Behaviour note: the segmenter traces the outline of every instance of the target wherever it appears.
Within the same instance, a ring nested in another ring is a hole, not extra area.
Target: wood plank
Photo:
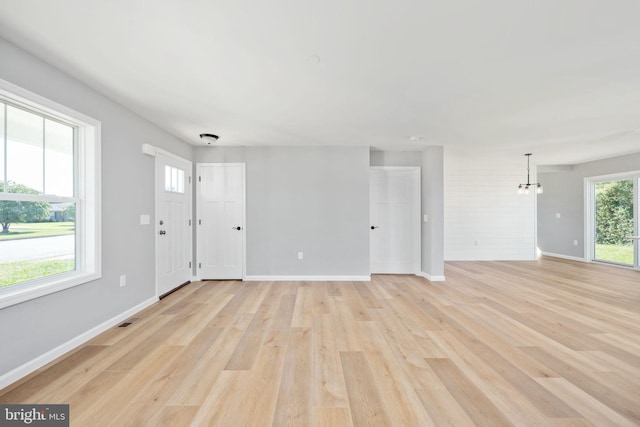
[[[336,342],[339,351],[357,351],[362,350],[359,333],[357,330],[356,321],[344,300],[343,297],[330,297],[329,303],[335,320],[334,322],[336,329]]]
[[[536,380],[543,386],[556,395],[568,402],[587,419],[595,425],[602,426],[637,426],[637,424],[626,418],[602,403],[597,399],[593,397],[580,388],[563,378],[541,378]]]
[[[110,389],[108,394],[104,394],[101,398],[95,401],[86,411],[79,414],[74,413],[73,423],[76,425],[98,425],[105,424],[105,420],[111,420],[113,416],[134,403],[132,398],[132,394],[137,394],[141,389],[140,385],[150,383],[157,374],[161,367],[165,366],[181,352],[182,348],[173,346],[168,348],[163,346],[147,358],[146,363],[128,372],[128,374],[119,381]],[[117,412],[113,408],[118,408]]]
[[[313,407],[312,422],[311,427],[352,427],[353,425],[349,408],[345,407],[337,407],[339,408],[331,407]]]
[[[411,378],[415,385],[417,394],[421,402],[433,420],[434,424],[438,426],[461,427],[471,427],[476,425],[470,418],[460,404],[441,381],[428,364],[426,368],[411,366]]]
[[[281,382],[287,348],[279,346],[262,346],[256,362],[256,365],[248,379],[248,388],[245,396],[245,400],[239,403],[238,411],[245,415],[243,423],[236,425],[261,426],[265,424],[265,420],[275,420],[274,412],[280,407],[276,405],[276,401],[279,397],[279,389]],[[249,407],[246,402],[252,402]],[[305,381],[302,377],[301,381]]]
[[[282,372],[275,413],[273,417],[273,424],[280,426],[289,425],[293,426],[302,425],[309,425],[311,420],[311,394],[309,386],[312,382],[312,364],[311,345],[312,337],[310,328],[297,328],[293,327],[292,332],[287,350],[284,368]]]
[[[292,319],[295,306],[296,296],[294,295],[287,294],[281,296],[275,312],[269,326],[267,328],[264,338],[264,344],[266,345],[285,346],[288,344],[292,325]]]
[[[372,322],[361,322],[360,327],[364,351],[375,383],[384,396],[383,403],[384,410],[389,419],[399,425],[408,425],[431,426],[435,425],[422,404],[410,382],[404,373],[402,366],[387,345],[384,338],[377,325]]]
[[[207,395],[206,399],[202,403],[199,410],[193,420],[191,425],[200,426],[231,426],[242,425],[241,423],[243,416],[239,411],[239,403],[244,401],[250,371],[239,371],[222,371],[217,378],[216,382]]]
[[[312,333],[312,348],[313,374],[309,385],[312,391],[313,406],[319,408],[348,407],[348,401],[340,357],[337,344],[335,323],[333,317],[327,314],[314,317]]]
[[[637,399],[631,398],[625,392],[620,392],[618,387],[611,387],[595,378],[591,372],[586,372],[578,370],[571,362],[557,357],[538,347],[530,347],[522,350],[541,362],[547,364],[557,371],[562,373],[562,377],[598,400],[604,405],[616,411],[636,423],[640,424],[640,407],[637,403]]]
[[[291,324],[293,328],[311,328],[312,324],[313,310],[313,291],[311,287],[307,286],[305,287],[300,287],[297,292],[293,316]]]
[[[191,425],[192,421],[200,408],[196,406],[166,406],[148,421],[145,425],[163,427],[182,427]]]
[[[482,391],[461,372],[454,363],[447,359],[428,359],[427,361],[433,371],[466,412],[475,424],[485,426],[491,426],[495,427],[504,426],[511,426],[512,424],[485,395]]]
[[[363,352],[341,352],[340,354],[350,406],[353,425],[356,427],[363,426],[392,426],[393,422],[388,417],[383,408],[382,399],[380,392],[377,388],[371,371],[365,356]]]

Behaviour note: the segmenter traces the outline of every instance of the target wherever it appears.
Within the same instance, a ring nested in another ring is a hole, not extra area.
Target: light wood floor
[[[381,425],[404,426],[640,426],[640,272],[546,258],[537,262],[453,262],[446,264],[446,282],[434,283],[412,276],[374,276],[372,282],[200,282],[189,285],[137,315],[129,328],[114,328],[6,390],[0,392],[1,403],[70,403],[72,426],[174,425],[231,426],[257,425],[294,426],[346,426]]]

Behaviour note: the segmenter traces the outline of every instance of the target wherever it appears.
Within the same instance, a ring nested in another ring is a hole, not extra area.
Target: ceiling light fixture
[[[529,189],[532,185],[536,187],[536,193],[539,194],[543,193],[543,189],[542,185],[538,182],[539,183],[530,183],[530,164],[529,164],[531,153],[524,154],[527,158],[527,184],[519,184],[518,189],[518,194],[529,194]]]
[[[214,134],[204,133],[203,133],[199,135],[201,136],[200,137],[203,141],[209,145],[216,142],[219,138],[220,137]]]

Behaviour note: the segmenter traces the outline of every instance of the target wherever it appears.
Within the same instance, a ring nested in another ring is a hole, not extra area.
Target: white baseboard
[[[541,252],[541,255],[546,256],[564,259],[576,261],[581,262],[589,262],[584,258],[571,256],[559,254],[545,252]]]
[[[372,277],[368,276],[245,276],[243,280],[246,281],[370,281]]]
[[[440,282],[445,281],[445,276],[432,276],[424,272],[418,272],[420,273],[416,273],[416,275],[424,278],[432,282]]]
[[[66,342],[5,374],[0,377],[0,390],[23,378],[28,375],[59,357],[72,350],[114,326],[158,301],[155,296],[147,300],[116,316]]]

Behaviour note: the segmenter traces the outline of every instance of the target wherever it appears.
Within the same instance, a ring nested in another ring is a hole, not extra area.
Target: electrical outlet
[[[574,246],[578,246],[578,240],[574,240],[573,242]]]
[[[303,252],[301,251],[299,251],[297,255],[298,259],[299,260],[303,260]]]
[[[561,213],[556,213],[555,216],[556,219],[560,219],[561,217]]]
[[[120,278],[120,287],[125,287],[126,285],[126,275],[121,275]]]

